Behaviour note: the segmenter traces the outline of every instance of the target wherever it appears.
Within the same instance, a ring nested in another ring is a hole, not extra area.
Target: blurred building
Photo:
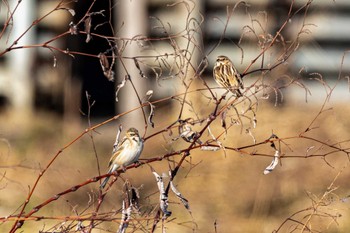
[[[157,88],[156,79],[151,77],[144,79],[135,66],[134,61],[130,59],[123,64],[117,63],[116,80],[113,84],[103,76],[98,58],[77,55],[73,58],[64,54],[44,48],[32,48],[15,50],[0,56],[0,108],[10,107],[19,112],[40,109],[72,114],[79,114],[79,109],[86,114],[88,107],[86,99],[87,93],[95,103],[92,111],[95,116],[111,116],[118,112],[127,110],[139,103],[135,98],[129,100],[130,106],[121,106],[115,103],[116,84],[120,83],[126,75],[124,65],[134,71],[130,75],[142,96],[150,89]],[[225,22],[227,18],[227,6],[233,6],[236,2],[225,0],[195,1],[196,7],[192,16],[200,21],[201,17],[199,11],[204,17],[202,31],[203,39],[197,34],[198,44],[202,44],[204,51],[196,53],[194,58],[198,64],[205,54],[209,53],[209,65],[205,73],[210,77],[212,66],[217,55],[226,54],[231,58],[241,72],[259,52],[256,42],[249,44],[249,37],[244,40],[246,44],[237,46],[244,32],[249,29],[245,25],[256,25],[250,29],[260,30],[258,24],[254,24],[251,15],[263,21],[266,16],[266,25],[259,25],[272,34],[282,25],[290,6],[290,1],[268,0],[249,0],[249,11],[244,7],[238,7],[230,20],[221,45],[215,47],[223,34]],[[302,36],[300,46],[291,59],[287,67],[293,72],[298,72],[302,67],[310,73],[317,72],[330,79],[334,79],[338,77],[343,55],[349,48],[350,30],[348,26],[350,19],[350,0],[338,0],[334,1],[314,1],[305,23],[305,30],[310,30],[311,34]],[[183,5],[169,6],[175,1],[147,0],[142,1],[115,1],[110,11],[110,1],[97,1],[93,10],[97,12],[105,10],[102,14],[93,18],[93,31],[111,36],[115,33],[124,38],[143,36],[155,38],[165,36],[159,28],[160,21],[173,32],[179,32],[186,26],[187,8]],[[16,46],[21,45],[39,44],[68,30],[70,22],[83,16],[92,1],[78,1],[73,7],[76,14],[73,18],[66,10],[56,11],[29,30]],[[9,22],[13,23],[1,36],[0,50],[4,51],[12,44],[13,40],[24,32],[34,20],[43,16],[57,5],[60,1],[32,0],[21,1],[18,10]],[[104,39],[94,37],[89,43],[85,43],[85,35],[74,36],[70,35],[56,41],[52,45],[72,51],[79,51],[96,55],[109,49],[111,45]],[[152,41],[152,44],[142,45],[135,43],[127,47],[122,56],[131,57],[136,55],[165,54],[169,48],[169,41]],[[291,26],[283,33],[285,41],[294,39],[300,28]],[[163,86],[157,91],[158,97],[167,96],[175,90],[171,87]],[[2,26],[10,16],[1,2],[0,20]],[[129,86],[120,92],[120,98],[128,98],[133,89]],[[344,72],[349,72],[350,65],[346,53],[342,68]],[[114,32],[104,23],[109,16],[114,27]],[[296,8],[306,2],[299,0],[294,2]],[[298,14],[296,21],[303,20],[303,14]],[[245,48],[243,60],[240,46]],[[258,63],[251,69],[260,67]],[[11,9],[15,6],[13,1]],[[145,76],[153,74],[149,72]]]

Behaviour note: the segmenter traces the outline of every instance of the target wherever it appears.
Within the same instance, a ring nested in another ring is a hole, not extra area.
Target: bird
[[[241,75],[234,66],[232,62],[227,56],[221,55],[219,56],[218,56],[215,64],[213,70],[213,76],[215,81],[221,86],[225,88],[230,91],[238,97],[242,96],[242,92],[239,90],[244,88],[242,79]]]
[[[115,172],[119,168],[125,169],[125,167],[133,163],[137,162],[142,152],[144,145],[143,139],[140,136],[138,130],[134,128],[129,128],[121,142],[117,146],[112,155],[110,159],[108,167],[109,167],[108,174]],[[100,186],[100,189],[103,189],[107,183],[110,177],[106,177]]]

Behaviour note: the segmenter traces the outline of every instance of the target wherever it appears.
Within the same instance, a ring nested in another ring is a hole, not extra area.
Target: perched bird
[[[126,133],[126,134],[115,150],[109,162],[109,169],[108,174],[110,174],[116,171],[117,169],[122,168],[124,169],[127,166],[137,161],[138,160],[143,149],[144,144],[142,139],[139,135],[139,134],[138,130],[134,128],[130,128]],[[104,188],[108,181],[110,177],[106,177],[104,181],[102,183],[100,187],[102,189]]]
[[[243,82],[240,73],[237,71],[232,62],[228,57],[221,55],[217,57],[217,59],[213,69],[213,76],[216,82],[223,87],[230,91],[238,97],[242,96],[240,89],[243,89]]]

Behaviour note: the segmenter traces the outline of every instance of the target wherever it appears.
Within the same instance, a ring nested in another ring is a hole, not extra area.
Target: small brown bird
[[[237,71],[232,62],[228,57],[221,55],[217,57],[217,59],[213,69],[213,76],[216,82],[223,87],[230,91],[238,97],[242,96],[242,92],[239,90],[244,88],[242,79],[240,73]]]
[[[130,128],[126,133],[122,141],[118,146],[112,156],[109,162],[109,169],[108,174],[110,174],[114,172],[119,168],[123,168],[129,165],[130,165],[138,160],[143,149],[144,144],[142,139],[139,135],[139,134],[138,130],[134,128]],[[110,177],[106,177],[104,181],[102,183],[100,187],[102,189],[104,188],[108,181]]]

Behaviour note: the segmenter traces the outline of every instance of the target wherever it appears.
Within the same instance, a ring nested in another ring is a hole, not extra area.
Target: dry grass
[[[271,232],[292,214],[312,205],[310,193],[320,198],[340,171],[342,172],[333,185],[339,188],[334,191],[333,200],[329,205],[322,207],[324,212],[342,215],[335,223],[331,218],[313,219],[312,226],[316,229],[320,228],[325,232],[345,232],[350,229],[348,203],[338,200],[348,195],[347,185],[349,176],[348,159],[345,155],[337,153],[327,157],[328,165],[321,157],[301,158],[308,148],[316,143],[300,139],[296,139],[288,141],[289,150],[285,145],[282,152],[287,156],[302,156],[298,158],[287,158],[282,160],[282,166],[278,166],[271,174],[263,175],[263,171],[272,158],[246,155],[231,151],[209,151],[193,150],[187,162],[181,169],[181,173],[175,178],[175,183],[184,196],[189,200],[192,212],[192,217],[174,196],[170,196],[170,206],[174,219],[166,224],[169,232],[192,232],[193,228],[200,232],[215,232],[214,223],[217,222],[217,232]],[[7,216],[14,212],[23,202],[28,193],[28,186],[32,186],[40,171],[63,145],[78,135],[85,128],[78,125],[70,126],[70,130],[65,129],[62,120],[56,116],[41,112],[35,117],[23,121],[16,119],[5,121],[4,115],[1,124],[3,142],[1,146],[2,161],[1,172],[6,175],[1,181],[1,203],[0,216]],[[96,161],[90,137],[87,135],[63,152],[42,179],[27,209],[31,208],[56,194],[90,178],[98,175]],[[281,138],[297,135],[306,128],[320,109],[317,105],[296,105],[292,104],[279,108],[266,104],[260,106],[258,118],[258,127],[253,131],[257,141],[266,140],[273,132]],[[95,205],[97,196],[98,183],[92,183],[75,192],[64,196],[39,211],[37,215],[54,217],[71,215],[80,212],[90,204]],[[322,140],[332,142],[349,138],[347,115],[350,109],[348,105],[334,105],[332,110],[326,112],[317,119],[315,126],[320,126],[308,134]],[[135,187],[140,187],[142,211],[150,210],[150,206],[157,203],[156,183],[149,167],[145,165],[128,171],[122,177],[129,180]],[[102,173],[105,172],[107,162],[114,138],[116,123],[111,123],[98,129],[98,134],[94,133],[94,141],[101,166]],[[170,144],[158,138],[157,140],[148,140],[142,159],[163,155],[165,148],[176,150],[182,148],[186,143],[180,140]],[[252,137],[241,131],[239,126],[232,126],[225,140],[220,141],[226,146],[237,147],[252,144]],[[114,186],[102,205],[101,212],[108,211],[112,205],[115,210],[120,209],[123,183],[120,179]],[[25,224],[23,231],[37,231],[54,222],[42,220]],[[168,161],[150,164],[160,173],[168,171]],[[261,147],[251,149],[246,152],[272,151],[268,144]],[[104,225],[105,229],[117,230],[118,222],[109,222]],[[0,225],[2,233],[10,228],[11,221]],[[288,232],[293,229],[290,223],[282,232]],[[298,216],[300,221],[306,214]],[[72,134],[72,127],[76,130]]]

